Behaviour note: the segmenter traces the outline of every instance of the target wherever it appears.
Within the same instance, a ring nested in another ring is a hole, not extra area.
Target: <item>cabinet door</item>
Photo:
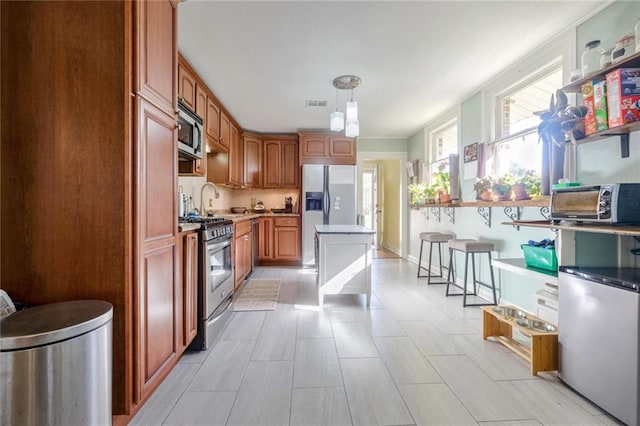
[[[262,184],[261,181],[261,153],[262,143],[260,139],[251,135],[244,135],[244,185],[251,188],[260,188]]]
[[[329,143],[329,156],[333,158],[353,159],[353,164],[355,164],[356,151],[355,146],[355,141],[353,138],[341,137],[331,137]]]
[[[261,217],[259,223],[259,254],[258,258],[261,260],[271,260],[274,258],[273,247],[273,218]]]
[[[244,165],[243,158],[243,146],[238,129],[235,125],[231,124],[230,127],[230,136],[229,159],[229,182],[234,185],[242,185],[243,183]]]
[[[229,119],[223,111],[220,111],[219,138],[220,143],[223,147],[228,149],[230,144],[231,128],[230,130],[231,124]]]
[[[239,235],[234,240],[235,249],[234,256],[234,263],[235,261],[234,270],[234,288],[237,289],[243,281],[245,273],[245,254],[244,256],[245,248],[245,244],[244,235]]]
[[[299,188],[299,178],[300,172],[299,168],[298,145],[298,141],[290,140],[283,140],[281,143],[281,152],[282,156],[281,167],[281,187],[286,188]]]
[[[274,227],[274,240],[275,260],[300,260],[300,228],[296,226],[289,226],[285,227]]]
[[[206,133],[208,137],[212,143],[219,143],[220,133],[220,109],[210,97],[207,100],[206,125]]]
[[[137,213],[135,225],[138,257],[135,263],[134,311],[139,313],[134,317],[135,342],[134,349],[134,366],[135,370],[134,397],[138,402],[156,386],[172,366],[179,353],[182,317],[178,315],[182,310],[182,306],[177,304],[181,290],[177,269],[176,236],[177,210],[175,206],[177,201],[176,121],[175,116],[170,116],[138,96],[136,107],[137,150],[135,160],[138,165],[136,209]]]
[[[281,188],[281,144],[279,140],[265,140],[263,143],[263,188]]]
[[[313,134],[308,136],[303,136],[300,141],[301,157],[326,157],[328,153],[327,150],[328,137],[323,135],[314,136]]]
[[[208,99],[206,93],[203,88],[196,84],[196,95],[195,110],[196,114],[203,119],[203,126],[206,130],[207,126],[207,122],[206,118],[207,112],[207,101]],[[201,176],[206,176],[206,171],[207,161],[206,157],[209,150],[207,138],[205,136],[204,145],[204,151],[202,159],[195,160],[194,173]]]
[[[147,1],[143,2],[135,2],[138,22],[136,34],[137,61],[138,65],[137,84],[136,92],[151,102],[167,114],[174,115],[176,108],[176,82],[175,75],[177,68],[177,39],[176,10],[169,1]]]
[[[183,346],[186,347],[193,341],[197,333],[197,319],[198,315],[197,306],[198,252],[198,242],[197,233],[193,232],[184,236],[183,255],[183,324]]]
[[[178,91],[178,95],[181,101],[188,106],[194,111],[196,107],[196,84],[195,79],[180,63],[178,66],[178,80],[179,84]]]

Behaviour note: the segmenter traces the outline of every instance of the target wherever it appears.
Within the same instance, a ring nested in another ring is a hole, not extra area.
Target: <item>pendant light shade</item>
[[[345,136],[350,137],[355,137],[359,135],[359,121],[357,120],[353,120],[351,121],[347,120],[346,125],[345,132]]]
[[[349,121],[357,121],[358,119],[357,102],[353,101],[351,101],[346,103],[346,120]]]
[[[344,113],[337,111],[334,112],[330,114],[330,127],[331,131],[342,131],[344,128]]]
[[[333,83],[334,87],[339,90],[351,90],[351,99],[348,103],[347,101],[345,110],[346,114],[346,128],[345,125],[345,113],[339,112],[337,94],[336,95],[336,111],[330,114],[330,127],[332,131],[340,131],[345,129],[345,136],[350,137],[355,137],[359,135],[359,126],[357,106],[357,102],[353,101],[353,89],[359,86],[361,80],[359,77],[352,75],[344,75],[334,78]]]

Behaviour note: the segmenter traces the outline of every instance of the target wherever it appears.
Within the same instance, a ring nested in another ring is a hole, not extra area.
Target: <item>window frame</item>
[[[455,124],[457,126],[456,133],[456,154],[459,154],[461,143],[461,124],[460,104],[454,108],[441,115],[435,120],[428,124],[424,129],[424,135],[425,139],[424,148],[425,149],[424,156],[427,160],[422,166],[422,174],[421,178],[424,183],[432,184],[432,169],[442,162],[449,162],[449,155],[443,158],[439,159],[434,158],[436,150],[435,147],[435,136],[444,129]]]

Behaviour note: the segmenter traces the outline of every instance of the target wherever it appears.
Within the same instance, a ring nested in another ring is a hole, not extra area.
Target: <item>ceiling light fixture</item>
[[[330,118],[331,124],[331,130],[338,131],[345,130],[345,136],[350,137],[355,137],[359,135],[359,126],[357,106],[357,102],[353,101],[353,89],[357,88],[360,84],[362,80],[358,77],[353,75],[344,75],[335,78],[333,81],[333,85],[336,89],[336,111],[332,113]],[[345,129],[344,118],[344,114],[338,111],[338,94],[337,90],[351,90],[351,100],[346,103],[346,129]]]

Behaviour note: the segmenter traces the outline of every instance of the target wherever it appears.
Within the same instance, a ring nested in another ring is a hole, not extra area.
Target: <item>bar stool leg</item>
[[[422,256],[423,250],[424,240],[421,239],[420,253],[419,256],[418,267],[417,274],[417,278],[418,278],[422,277],[420,275]]]
[[[443,275],[442,256],[442,243],[439,242],[438,245],[439,262],[440,268],[440,276],[442,279]]]
[[[445,295],[449,297],[449,290],[451,282],[451,276],[454,275],[453,272],[453,249],[449,247],[449,265],[447,279],[446,287],[446,291]]]
[[[431,281],[432,273],[431,268],[432,270],[432,258],[433,242],[430,241],[429,246],[429,271],[427,276],[428,280],[427,281],[427,285],[430,285]]]
[[[491,252],[488,252],[489,264],[490,274],[492,287],[493,295],[493,304],[497,306],[497,298],[495,285],[493,269],[492,263]]]
[[[463,300],[463,307],[466,307],[467,287],[468,264],[468,258],[469,254],[467,251],[465,254],[465,260],[464,279]]]
[[[477,281],[476,274],[475,257],[475,253],[472,252],[471,255],[472,262],[473,282],[473,289],[474,287],[473,294],[475,296],[477,296]]]

